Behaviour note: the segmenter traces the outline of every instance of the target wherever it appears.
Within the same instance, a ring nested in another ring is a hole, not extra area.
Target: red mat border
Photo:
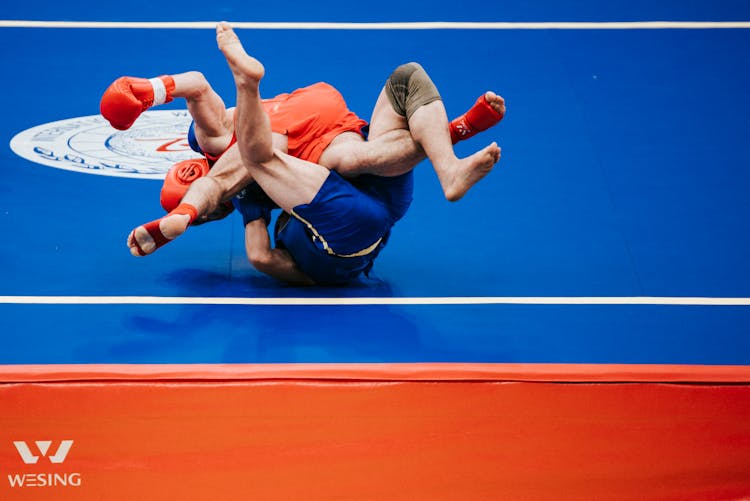
[[[360,381],[495,381],[581,383],[750,383],[750,366],[706,365],[596,364],[547,364],[419,363],[367,364],[160,364],[0,365],[0,383],[102,381],[172,381],[179,380],[202,381],[301,380]]]

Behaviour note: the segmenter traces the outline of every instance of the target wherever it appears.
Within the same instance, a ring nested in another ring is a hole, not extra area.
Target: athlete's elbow
[[[263,252],[251,252],[248,256],[248,260],[252,266],[260,271],[266,270],[271,264],[270,254]]]
[[[204,74],[198,71],[189,71],[184,74],[184,80],[190,84],[188,85],[184,85],[185,89],[184,91],[186,95],[184,97],[191,99],[198,99],[202,98],[210,93],[212,89]]]
[[[261,249],[257,250],[249,250],[247,256],[250,263],[255,269],[263,273],[267,273],[271,270],[273,263],[272,255],[270,251],[265,249]]]

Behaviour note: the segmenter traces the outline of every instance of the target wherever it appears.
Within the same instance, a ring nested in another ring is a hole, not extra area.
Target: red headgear
[[[195,180],[208,174],[209,168],[208,163],[205,158],[185,160],[174,164],[167,173],[160,195],[160,202],[165,211],[170,212],[178,206],[189,187]]]

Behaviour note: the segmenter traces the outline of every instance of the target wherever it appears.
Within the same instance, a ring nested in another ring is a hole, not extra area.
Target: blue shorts
[[[391,218],[385,206],[375,198],[360,191],[335,172],[331,172],[315,197],[309,204],[299,205],[293,209],[292,216],[276,235],[277,245],[288,250],[301,270],[311,277],[317,284],[340,284],[345,283],[370,270],[375,258],[385,244],[392,224]]]

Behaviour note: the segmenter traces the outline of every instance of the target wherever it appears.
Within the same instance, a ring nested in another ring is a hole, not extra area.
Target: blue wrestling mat
[[[365,10],[354,4],[294,2],[281,9],[245,3],[183,1],[179,10],[163,11],[141,1],[129,2],[126,11],[93,1],[74,5],[37,0],[2,7],[3,22],[0,32],[1,60],[7,74],[0,86],[6,100],[0,131],[3,181],[0,185],[0,227],[6,243],[0,248],[0,364],[362,362],[496,362],[750,365],[750,149],[750,25],[606,27],[609,21],[749,21],[748,2],[541,2],[519,5],[438,2],[427,9],[388,0]],[[130,132],[110,130],[97,114],[102,91],[119,75],[151,76],[201,70],[228,104],[234,104],[234,82],[214,41],[213,20],[233,21],[246,48],[267,66],[261,90],[268,97],[321,80],[338,87],[355,113],[367,119],[391,69],[406,61],[420,61],[438,85],[451,118],[465,111],[485,89],[504,95],[509,113],[499,126],[455,147],[463,157],[496,140],[504,152],[500,164],[459,203],[446,202],[428,161],[417,166],[415,200],[375,265],[372,276],[348,287],[297,288],[281,284],[254,271],[245,258],[240,215],[193,229],[150,257],[135,259],[124,244],[131,228],[163,215],[158,200],[161,178],[171,162],[191,156],[183,139],[189,119],[180,99],[145,114]],[[547,25],[321,26],[309,23],[427,22],[552,23]],[[91,21],[94,25],[43,24],[31,21]],[[163,23],[207,21],[187,28]],[[290,28],[262,23],[299,22]],[[575,27],[561,21],[590,23]],[[155,25],[127,25],[148,20]]]

